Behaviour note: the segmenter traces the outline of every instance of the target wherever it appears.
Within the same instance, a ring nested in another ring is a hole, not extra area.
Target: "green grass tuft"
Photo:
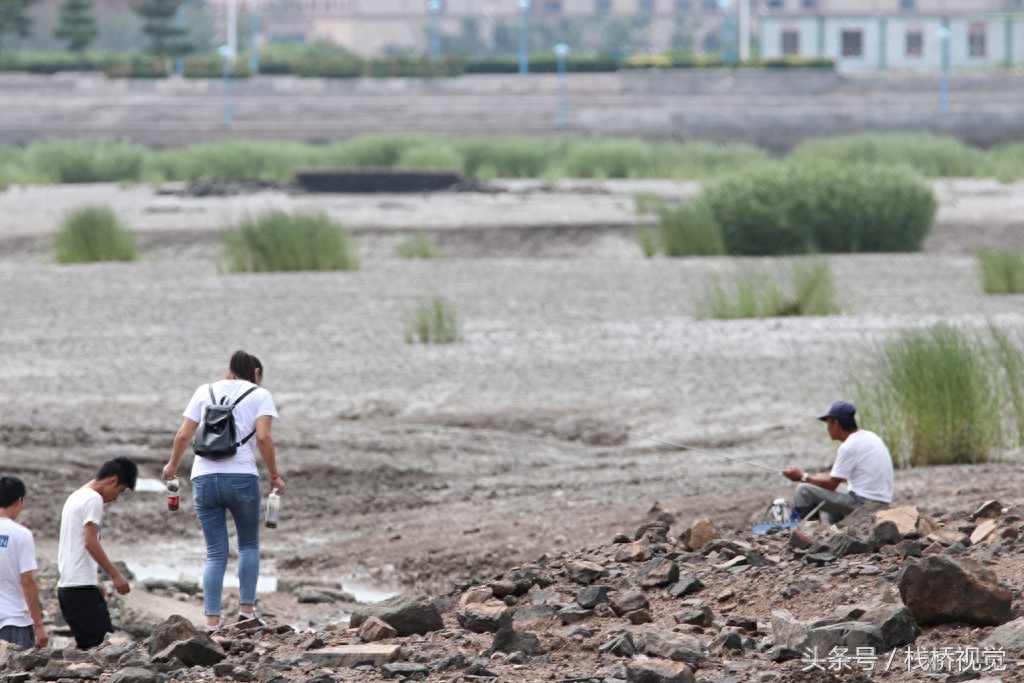
[[[721,229],[707,205],[698,201],[675,205],[664,205],[658,210],[661,226],[661,245],[665,254],[672,257],[693,256],[711,256],[722,255],[726,252]]]
[[[967,333],[941,322],[923,330],[905,332],[880,349],[874,368],[865,375],[862,366],[852,372],[863,414],[886,441],[897,465],[916,466],[981,463],[998,458],[1001,449],[1020,446],[1024,433],[1024,359],[1019,348],[995,328],[990,328],[988,337]]]
[[[1024,292],[1024,252],[997,250],[985,250],[977,253],[977,258],[981,275],[983,291],[990,294],[1014,294]]]
[[[453,306],[445,299],[438,294],[431,298],[419,301],[414,309],[406,315],[405,326],[405,341],[410,344],[418,342],[424,344],[446,344],[453,343],[459,340],[459,329],[460,325],[457,312]]]
[[[141,177],[146,156],[150,153],[148,149],[135,143],[98,139],[58,139],[54,138],[32,143],[23,151],[22,160],[28,180],[47,183],[85,183],[138,181]]]
[[[359,261],[347,230],[323,213],[305,213],[291,214],[278,210],[272,210],[252,219],[245,220],[237,227],[224,233],[224,256],[227,269],[232,272],[355,270],[359,268]]]
[[[71,212],[64,221],[55,241],[56,260],[60,263],[84,263],[106,261],[131,261],[136,259],[136,252],[134,238],[130,232],[124,228],[113,211],[109,207],[89,206]]]
[[[743,269],[729,285],[723,284],[721,278],[716,278],[705,288],[704,297],[698,307],[698,317],[717,319],[763,318],[797,316],[825,316],[838,313],[840,308],[837,302],[830,268],[826,262],[815,259],[810,261],[799,260],[793,263],[788,272]]]
[[[408,259],[431,259],[438,255],[429,235],[419,230],[398,246],[398,253],[400,257]]]

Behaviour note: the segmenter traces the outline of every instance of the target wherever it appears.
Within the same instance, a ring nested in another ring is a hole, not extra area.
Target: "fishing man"
[[[851,401],[838,400],[831,405],[828,412],[818,418],[825,422],[829,436],[840,443],[835,461],[829,473],[810,474],[795,466],[783,470],[782,475],[795,482],[800,482],[795,491],[792,509],[803,519],[821,504],[820,511],[826,513],[834,524],[867,501],[888,505],[892,502],[894,474],[891,454],[882,439],[873,432],[858,428],[855,418],[856,408]],[[847,491],[841,492],[836,489],[844,482],[848,484]]]

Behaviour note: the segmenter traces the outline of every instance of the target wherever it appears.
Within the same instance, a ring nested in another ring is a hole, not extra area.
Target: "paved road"
[[[1024,138],[1024,76],[1005,72],[954,74],[951,79],[951,106],[940,108],[937,76],[891,73],[843,76],[829,71],[679,70],[672,72],[625,72],[610,74],[569,74],[566,88],[567,126],[557,125],[558,81],[555,75],[468,76],[454,79],[383,79],[335,80],[264,77],[234,81],[229,98],[219,80],[109,80],[100,75],[60,74],[51,77],[0,73],[0,142],[21,142],[47,136],[87,135],[113,136],[165,147],[228,138],[332,140],[370,132],[402,130],[484,134],[598,134],[639,136],[655,139],[703,139],[750,142],[774,149],[784,149],[810,136],[865,130],[927,130],[955,135],[971,143],[986,145]],[[230,126],[226,125],[226,103],[230,102]]]

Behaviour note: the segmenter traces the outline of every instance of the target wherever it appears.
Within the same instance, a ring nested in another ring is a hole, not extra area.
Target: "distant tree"
[[[98,35],[97,23],[93,15],[93,9],[92,0],[64,0],[59,9],[59,24],[54,31],[54,36],[66,42],[68,51],[81,54],[89,47]]]
[[[143,20],[142,31],[151,39],[147,51],[156,56],[163,57],[178,57],[193,52],[193,47],[186,37],[186,28],[178,23],[178,13],[185,0],[143,0],[132,8]]]
[[[21,37],[28,37],[31,32],[31,20],[27,13],[27,8],[37,0],[0,0],[0,51],[2,51],[2,43],[4,35],[11,34]]]

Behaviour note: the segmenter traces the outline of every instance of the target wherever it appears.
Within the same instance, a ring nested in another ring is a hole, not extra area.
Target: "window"
[[[649,16],[654,14],[656,7],[656,0],[639,0],[637,7],[637,14],[644,16]]]
[[[605,15],[611,12],[611,0],[595,0],[594,7],[594,13],[597,15]]]
[[[703,12],[708,13],[715,13],[718,11],[719,7],[717,0],[702,0],[701,7]]]
[[[863,31],[858,29],[852,30],[842,30],[841,38],[842,54],[843,57],[861,57],[863,54]]]
[[[816,9],[817,5],[817,0],[801,0],[801,5],[803,9],[807,10],[811,10]]]
[[[921,30],[909,30],[906,34],[906,56],[911,57],[921,57],[923,54],[923,34]]]
[[[674,0],[674,9],[676,13],[681,14],[686,14],[691,12],[692,8],[692,0]]]
[[[901,11],[910,12],[915,11],[916,7],[916,0],[900,0],[900,7]]]
[[[973,22],[969,24],[968,45],[968,53],[970,57],[986,57],[986,24],[983,22]]]
[[[767,3],[768,8],[771,9],[781,10],[785,8],[784,0],[768,0]]]
[[[800,54],[799,47],[799,32],[795,30],[783,30],[781,37],[781,48],[782,54],[788,56]]]

